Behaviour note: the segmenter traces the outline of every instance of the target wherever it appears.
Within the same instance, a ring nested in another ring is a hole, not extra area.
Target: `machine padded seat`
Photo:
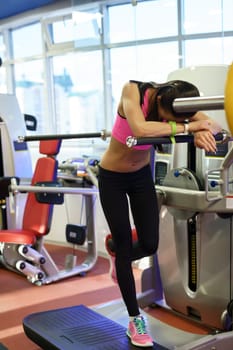
[[[36,237],[35,232],[31,231],[24,230],[18,229],[14,229],[16,230],[9,230],[11,231],[5,230],[1,230],[1,241],[7,243],[19,244],[32,245],[36,242]]]

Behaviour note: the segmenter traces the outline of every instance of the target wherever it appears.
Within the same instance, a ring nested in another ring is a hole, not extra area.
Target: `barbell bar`
[[[35,141],[49,140],[72,139],[92,138],[99,138],[99,136],[102,140],[106,140],[111,134],[112,133],[105,131],[107,130],[101,130],[101,132],[86,133],[68,134],[58,134],[38,135],[34,135],[22,136],[18,136],[18,142]]]
[[[224,109],[224,96],[213,96],[209,97],[199,97],[179,98],[175,99],[173,103],[173,107],[174,111],[179,113],[192,112],[196,112],[200,110],[220,110]]]

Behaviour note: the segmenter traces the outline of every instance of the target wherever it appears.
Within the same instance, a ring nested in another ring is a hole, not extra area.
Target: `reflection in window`
[[[53,44],[57,44],[65,42],[73,41],[73,30],[74,32],[73,26],[73,22],[71,18],[69,17],[64,17],[62,20],[53,22],[53,23],[48,24],[49,32],[52,40],[51,40]]]
[[[116,111],[116,104],[119,100],[122,87],[124,83],[131,79],[135,80],[163,82],[167,80],[168,74],[179,67],[178,62],[178,47],[177,42],[169,42],[167,43],[163,43],[147,45],[142,45],[135,47],[130,47],[111,49],[111,71],[112,83],[113,107],[114,111]]]
[[[33,61],[15,64],[15,82],[16,94],[22,113],[26,114],[30,114],[36,117],[37,121],[37,133],[39,134],[47,132],[49,127],[48,119],[45,114],[45,103],[44,98],[45,94],[44,92],[43,69],[43,65],[41,59]]]
[[[14,58],[25,57],[36,55],[42,53],[42,46],[41,27],[40,23],[36,23],[34,24],[25,26],[18,29],[16,29],[12,30],[12,40],[13,52]]]
[[[52,38],[52,43],[54,44],[65,43],[71,41],[75,41],[75,46],[85,46],[96,45],[100,44],[101,25],[101,21],[102,15],[98,12],[89,12],[73,11],[72,16],[67,16],[60,20],[49,24],[50,31]]]
[[[104,127],[103,89],[101,51],[91,51],[93,52],[73,53],[68,55],[56,57],[53,58],[53,75],[56,112],[57,132],[60,133],[75,133],[96,132],[101,131]]]
[[[150,1],[138,2],[136,6],[129,4],[114,6],[109,7],[109,14],[110,42],[116,42],[154,38],[164,37],[168,36],[177,35],[177,0],[156,0]]]

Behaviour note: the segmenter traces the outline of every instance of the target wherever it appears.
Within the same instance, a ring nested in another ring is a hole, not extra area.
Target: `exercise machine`
[[[46,284],[73,276],[82,274],[90,270],[94,265],[97,259],[96,242],[94,223],[94,208],[96,193],[94,188],[63,187],[61,181],[58,181],[58,163],[56,157],[60,149],[61,144],[61,140],[55,140],[45,141],[40,141],[40,152],[43,156],[38,159],[36,164],[34,173],[32,177],[31,185],[23,185],[17,184],[14,177],[10,178],[10,183],[3,182],[10,188],[9,194],[12,203],[19,192],[27,192],[28,194],[25,206],[22,224],[22,228],[0,230],[0,259],[2,264],[8,269],[26,276],[27,280],[32,283],[38,285]],[[67,232],[68,242],[75,244],[82,245],[86,244],[86,252],[84,260],[80,264],[76,264],[74,253],[65,257],[64,269],[59,268],[45,246],[44,241],[50,230],[52,216],[54,205],[63,204],[63,199],[65,193],[71,193],[82,195],[85,200],[85,208],[87,220],[86,226],[72,227],[67,227]]]
[[[0,232],[0,262],[6,268],[26,277],[28,281],[36,285],[48,284],[72,276],[83,275],[95,265],[97,258],[96,240],[94,219],[95,215],[95,205],[97,193],[96,184],[96,177],[93,171],[97,164],[88,158],[83,165],[85,169],[85,175],[88,179],[88,185],[79,185],[77,177],[73,176],[73,182],[76,182],[76,186],[70,186],[64,174],[64,166],[69,166],[63,164],[63,173],[58,171],[59,166],[57,156],[60,150],[62,139],[67,138],[63,135],[33,136],[26,136],[25,121],[20,112],[16,97],[12,95],[0,95],[1,115],[0,130],[1,141],[0,146],[1,172],[0,186],[2,210],[5,209]],[[82,225],[67,225],[65,234],[68,244],[82,246],[84,251],[84,259],[77,264],[75,248],[72,253],[65,256],[63,269],[58,266],[44,244],[45,237],[49,234],[51,225],[54,206],[63,204],[65,194],[73,194],[81,196],[83,201],[84,214],[86,222]],[[40,156],[37,160],[33,174],[30,155],[27,144],[29,140],[39,140],[39,148]],[[69,138],[80,138],[107,137],[107,133],[104,131],[99,133],[79,134],[68,135]],[[18,196],[23,193],[26,198],[21,208],[21,201],[18,201]],[[22,219],[19,220],[19,207],[22,213]],[[27,115],[26,119],[32,122],[32,117]],[[20,134],[25,136],[19,138]]]
[[[149,305],[151,301],[162,305],[188,318],[195,319],[212,328],[213,333],[203,336],[180,331],[146,315],[152,336],[158,341],[154,345],[153,349],[206,350],[231,350],[233,341],[232,320],[232,212],[233,208],[232,197],[232,174],[233,152],[231,135],[227,132],[215,136],[219,141],[217,155],[193,152],[191,135],[175,137],[176,142],[175,147],[187,141],[187,156],[182,164],[176,163],[177,154],[174,155],[170,138],[150,138],[140,139],[129,137],[127,144],[131,147],[137,144],[150,144],[163,143],[171,150],[163,164],[162,154],[154,165],[159,171],[156,187],[161,206],[161,245],[158,257],[154,257],[153,264],[142,274],[142,293],[139,297],[140,305]],[[127,324],[127,317],[124,306],[121,301],[114,301],[91,310],[81,305],[75,307],[42,312],[29,315],[23,321],[24,330],[28,337],[45,349],[47,345],[52,349],[132,349],[137,347],[132,346],[125,335]],[[232,109],[229,110],[229,97],[228,90],[232,88],[233,65],[229,70],[230,86],[228,77],[225,101],[223,96],[198,98],[184,101],[174,101],[174,108],[190,108],[212,110],[225,108],[227,119],[232,119]],[[54,324],[58,327],[47,330]],[[114,338],[112,338],[112,327],[114,327]],[[117,320],[114,325],[110,319]],[[233,129],[229,123],[232,134]]]

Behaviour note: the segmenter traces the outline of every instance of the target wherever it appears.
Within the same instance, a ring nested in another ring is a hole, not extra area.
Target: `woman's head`
[[[174,110],[173,105],[174,100],[178,98],[182,98],[195,97],[200,96],[200,94],[198,88],[194,85],[188,82],[180,80],[175,80],[169,82],[163,86],[159,87],[157,91],[157,97],[160,101],[160,105],[165,111],[170,113],[174,115],[174,117],[179,118],[188,118],[192,117],[195,113],[178,113]]]
[[[180,80],[175,80],[162,84],[151,83],[155,89],[156,93],[155,94],[153,105],[150,110],[150,120],[158,120],[159,116],[158,107],[162,108],[165,114],[172,115],[176,118],[186,119],[192,117],[195,113],[191,112],[183,113],[179,113],[174,110],[173,105],[174,100],[178,98],[195,97],[201,96],[200,95],[198,88],[193,84],[186,81]]]

